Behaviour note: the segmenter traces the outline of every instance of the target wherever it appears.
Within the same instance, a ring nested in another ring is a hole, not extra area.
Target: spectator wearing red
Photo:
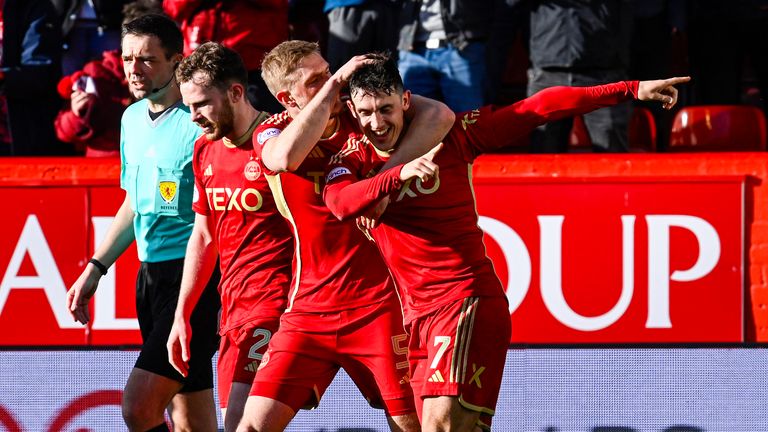
[[[79,153],[85,152],[87,157],[102,157],[119,156],[120,119],[124,110],[130,102],[130,95],[123,71],[122,60],[118,50],[104,51],[102,60],[95,60],[86,64],[83,69],[61,79],[58,86],[60,97],[71,100],[68,107],[60,111],[55,121],[56,135],[61,141],[72,144]]]
[[[278,44],[288,39],[288,0],[163,0],[163,9],[171,18],[180,23],[184,39],[184,54],[188,55],[200,45],[208,41],[218,42],[240,54],[248,71],[248,97],[252,105],[259,110],[275,113],[281,112],[283,108],[269,92],[261,76],[261,61],[265,54]]]

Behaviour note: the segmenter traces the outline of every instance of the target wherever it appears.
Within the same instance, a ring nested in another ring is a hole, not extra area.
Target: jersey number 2
[[[272,334],[270,330],[262,328],[256,328],[252,336],[255,338],[261,337],[251,346],[248,357],[255,360],[262,361],[263,354],[258,351],[269,343]]]

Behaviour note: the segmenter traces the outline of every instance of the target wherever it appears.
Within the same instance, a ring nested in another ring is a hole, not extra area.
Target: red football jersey
[[[501,108],[489,106],[458,115],[456,122],[443,142],[443,147],[433,160],[439,167],[439,177],[423,183],[416,178],[403,182],[399,179],[402,164],[375,176],[390,155],[377,151],[367,139],[351,140],[327,168],[325,200],[336,215],[348,217],[353,216],[389,193],[390,203],[372,234],[399,288],[405,289],[404,313],[407,323],[448,303],[472,296],[504,296],[504,290],[485,251],[482,232],[479,228],[472,185],[472,162],[480,153],[505,146],[545,122],[614,104],[630,98],[637,92],[637,82],[622,82],[600,86],[580,88],[560,87],[548,89],[515,104]]]
[[[295,235],[295,248],[294,277],[288,300],[288,310],[300,312],[332,312],[369,305],[382,301],[386,296],[394,295],[394,287],[378,250],[357,228],[354,221],[339,221],[324,204],[321,194],[324,186],[324,173],[331,157],[341,150],[346,141],[360,133],[357,124],[345,109],[340,117],[338,130],[330,137],[319,141],[306,158],[295,171],[276,174],[268,172],[271,186],[281,212],[291,224]],[[273,116],[258,127],[254,135],[254,148],[256,155],[260,159],[262,145],[270,138],[277,136],[292,120],[287,111]]]
[[[193,166],[196,185],[193,209],[198,213],[212,218],[215,229],[215,237],[220,257],[221,279],[219,287],[222,303],[220,331],[222,335],[229,330],[253,320],[280,316],[285,308],[290,281],[293,252],[293,241],[290,228],[278,211],[264,174],[253,156],[253,145],[250,139],[236,147],[227,139],[210,142],[203,135],[195,144]]]

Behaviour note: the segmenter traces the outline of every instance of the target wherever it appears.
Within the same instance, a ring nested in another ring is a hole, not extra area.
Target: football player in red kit
[[[677,94],[673,84],[685,82],[687,78],[645,82],[623,82],[587,88],[560,87],[548,89],[515,104],[500,108],[488,106],[457,115],[455,124],[443,142],[424,156],[407,163],[387,168],[391,153],[402,148],[400,137],[414,126],[404,119],[413,97],[405,91],[395,62],[385,55],[369,55],[370,62],[355,71],[350,79],[350,109],[361,125],[365,135],[348,143],[327,168],[324,200],[333,213],[343,220],[361,215],[386,196],[389,203],[372,235],[398,286],[404,289],[404,315],[410,336],[409,351],[412,384],[424,430],[489,430],[499,392],[511,330],[506,296],[485,250],[476,212],[471,179],[472,162],[479,154],[503,147],[542,123],[631,99],[660,100],[670,109],[675,103]]]
[[[264,59],[261,71],[270,90],[287,110],[270,118],[257,128],[254,138],[254,152],[262,163],[281,211],[292,225],[295,239],[294,277],[288,294],[288,306],[257,374],[238,431],[279,431],[285,428],[299,408],[316,405],[338,370],[343,367],[373,407],[384,408],[392,431],[417,431],[419,427],[408,377],[407,338],[403,327],[401,307],[389,274],[376,248],[361,235],[353,222],[341,222],[332,215],[322,201],[324,171],[331,157],[343,147],[349,138],[360,134],[358,126],[340,100],[340,92],[351,72],[367,60],[355,57],[332,75],[316,44],[293,40],[278,45]],[[416,140],[437,143],[451,127],[454,116],[443,104],[421,99],[414,121],[423,124]]]
[[[217,43],[209,42],[199,47],[178,66],[177,75],[183,102],[190,108],[191,119],[203,129],[204,134],[195,143],[193,162],[196,188],[192,206],[196,213],[193,232],[188,244],[179,299],[168,343],[169,359],[176,369],[186,376],[189,359],[188,344],[193,336],[188,324],[193,309],[198,300],[203,284],[216,265],[218,252],[221,274],[219,289],[222,307],[219,332],[221,336],[218,364],[218,393],[226,430],[233,431],[237,427],[259,363],[273,334],[278,330],[280,317],[286,305],[287,293],[290,282],[293,241],[289,226],[279,213],[265,177],[253,156],[252,135],[257,126],[270,116],[253,108],[246,97],[247,74],[242,61],[237,53]]]

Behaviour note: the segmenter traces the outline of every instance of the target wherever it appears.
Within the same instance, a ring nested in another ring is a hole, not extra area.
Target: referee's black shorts
[[[218,317],[220,306],[220,298],[217,288],[220,277],[218,266],[201,296],[191,316],[192,337],[190,347],[190,362],[189,375],[185,378],[177,372],[169,362],[167,353],[166,344],[174,319],[175,308],[178,300],[184,259],[173,260],[153,263],[142,262],[137,276],[136,287],[136,309],[143,342],[142,348],[135,367],[181,382],[183,386],[180,392],[192,392],[213,388],[212,357],[218,346]]]

